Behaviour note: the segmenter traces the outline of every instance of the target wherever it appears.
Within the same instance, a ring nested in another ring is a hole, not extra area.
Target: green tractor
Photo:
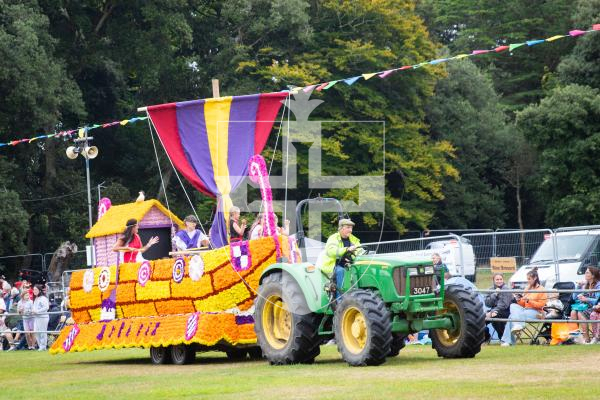
[[[443,275],[435,271],[431,260],[405,260],[383,255],[347,255],[346,271],[343,282],[338,289],[332,279],[309,263],[293,264],[282,262],[269,266],[261,276],[254,316],[257,339],[265,358],[272,364],[312,363],[320,352],[320,344],[334,337],[343,359],[351,366],[380,365],[389,357],[397,356],[404,345],[407,334],[429,329],[432,346],[442,358],[472,358],[478,353],[484,340],[485,318],[482,304],[477,295],[461,285],[445,285]],[[302,248],[301,208],[305,202],[323,202],[336,204],[341,218],[341,206],[337,200],[319,198],[301,201],[297,208],[299,241]],[[336,300],[336,289],[343,293]]]

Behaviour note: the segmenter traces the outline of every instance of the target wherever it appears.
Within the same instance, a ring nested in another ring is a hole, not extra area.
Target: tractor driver
[[[344,276],[344,270],[342,257],[348,253],[354,252],[360,244],[360,240],[356,236],[352,235],[353,226],[356,225],[349,219],[340,219],[338,225],[338,232],[330,236],[327,241],[325,248],[319,256],[315,266],[319,268],[330,276],[334,274],[336,286],[341,287]],[[338,289],[337,297],[341,296]]]

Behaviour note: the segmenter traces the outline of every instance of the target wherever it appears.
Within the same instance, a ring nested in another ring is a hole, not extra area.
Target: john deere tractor
[[[320,344],[334,337],[343,359],[352,366],[380,365],[389,357],[396,356],[404,346],[406,335],[427,329],[438,356],[448,358],[472,358],[479,352],[484,338],[485,320],[481,302],[476,295],[461,285],[445,285],[443,275],[434,270],[431,260],[405,260],[383,255],[358,255],[346,254],[345,278],[338,288],[330,277],[310,263],[293,264],[282,262],[271,265],[263,273],[260,280],[259,295],[255,302],[255,331],[263,354],[271,364],[312,363],[320,352]],[[332,199],[311,199],[311,201],[338,202]],[[303,203],[297,207],[298,218]],[[336,296],[336,289],[342,294]]]

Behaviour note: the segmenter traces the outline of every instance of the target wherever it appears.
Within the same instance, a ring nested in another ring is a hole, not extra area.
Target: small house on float
[[[184,228],[184,222],[172,213],[157,200],[152,199],[144,201],[135,202],[112,206],[104,213],[86,235],[87,239],[92,239],[95,257],[95,266],[105,266],[118,265],[120,253],[112,251],[113,246],[125,230],[127,220],[134,218],[138,220],[139,233],[142,243],[146,243],[151,236],[159,236],[159,242],[144,253],[144,259],[152,260],[169,257],[169,252],[173,250],[172,238],[178,230]]]

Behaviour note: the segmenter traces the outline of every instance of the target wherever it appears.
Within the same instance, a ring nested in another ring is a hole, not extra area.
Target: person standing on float
[[[126,224],[126,228],[124,234],[118,239],[113,248],[113,251],[119,252],[123,252],[123,263],[133,262],[137,262],[138,253],[139,254],[143,253],[155,244],[159,242],[159,238],[156,236],[150,238],[146,245],[142,246],[141,240],[138,234],[138,221],[135,219],[129,219]]]

